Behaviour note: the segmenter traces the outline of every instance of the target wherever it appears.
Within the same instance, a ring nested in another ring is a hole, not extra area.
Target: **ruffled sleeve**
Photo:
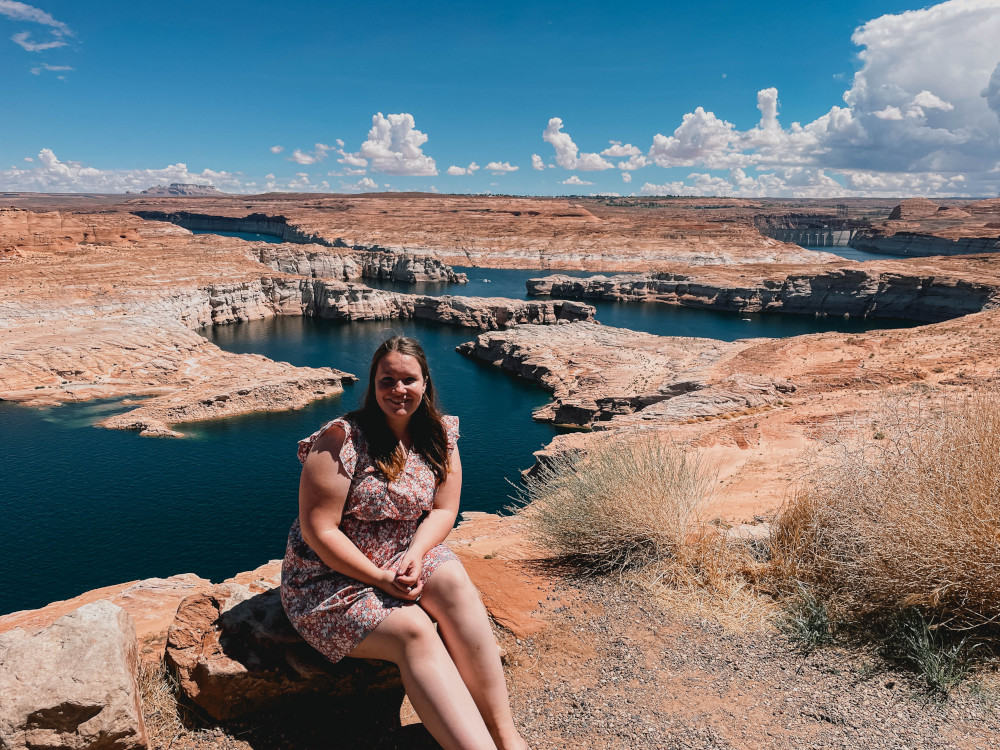
[[[447,444],[447,450],[449,454],[455,449],[460,434],[459,429],[459,417],[449,415],[442,417],[446,432]]]
[[[331,427],[335,425],[342,429],[345,434],[345,438],[340,451],[339,459],[346,473],[353,478],[357,462],[356,429],[352,423],[343,418],[338,418],[329,422],[308,437],[298,442],[298,459],[303,463],[318,439]],[[457,417],[456,419],[456,440],[457,438]],[[449,434],[449,446],[451,440]]]

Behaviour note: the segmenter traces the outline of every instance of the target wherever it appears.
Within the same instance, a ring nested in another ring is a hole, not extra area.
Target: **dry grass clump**
[[[604,442],[587,452],[567,452],[556,456],[527,479],[518,499],[523,505],[519,512],[526,521],[528,533],[570,572],[580,575],[620,575],[624,583],[640,586],[677,611],[736,630],[763,629],[773,617],[776,606],[772,597],[762,596],[753,584],[763,563],[761,551],[752,541],[728,539],[723,529],[700,521],[696,507],[710,500],[715,488],[717,471],[697,455],[652,435],[629,441]]]
[[[803,581],[827,603],[834,618],[849,622],[893,619],[911,609],[939,627],[968,629],[1000,618],[1000,395],[994,390],[928,407],[896,403],[886,405],[860,437],[842,445],[840,461],[825,469],[817,484],[791,501],[777,521],[773,543],[773,569],[779,582]]]
[[[713,623],[732,632],[764,631],[771,628],[779,605],[767,590],[758,585],[762,572],[768,565],[757,545],[747,540],[729,538],[719,529],[710,525],[700,525],[672,557],[629,572],[625,578],[652,592],[675,612]]]
[[[669,558],[674,558],[692,531],[695,507],[711,493],[715,477],[701,459],[653,436],[629,442],[608,442],[588,453],[573,451],[558,454],[540,466],[535,475],[526,479],[518,497],[530,536],[581,575],[598,575],[619,572]]]
[[[150,748],[157,750],[168,748],[185,730],[181,715],[182,708],[178,705],[174,681],[163,662],[149,663],[140,659],[138,667],[137,678],[141,701],[142,712],[147,732]]]

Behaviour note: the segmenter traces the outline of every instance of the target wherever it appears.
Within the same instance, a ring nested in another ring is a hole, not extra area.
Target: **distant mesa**
[[[915,199],[904,200],[891,211],[888,217],[889,220],[918,220],[932,217],[939,211],[939,205],[930,200],[925,198],[913,198]]]
[[[178,183],[172,183],[168,186],[157,185],[142,191],[138,194],[143,196],[166,197],[171,196],[182,197],[213,196],[222,196],[226,194],[218,190],[213,185],[184,184]]]

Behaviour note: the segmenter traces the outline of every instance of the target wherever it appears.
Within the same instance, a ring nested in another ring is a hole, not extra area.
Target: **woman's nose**
[[[402,393],[406,391],[405,386],[402,381],[396,381],[391,391],[398,393]]]

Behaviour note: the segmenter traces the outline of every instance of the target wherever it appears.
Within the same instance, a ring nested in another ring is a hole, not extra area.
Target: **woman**
[[[424,352],[416,340],[398,336],[386,340],[374,353],[363,407],[333,421],[299,444],[299,457],[303,464],[299,494],[299,518],[292,525],[282,572],[282,601],[291,621],[303,638],[335,663],[345,656],[389,660],[399,666],[406,692],[426,728],[444,748],[522,750],[526,747],[513,722],[501,665],[487,615],[476,590],[455,554],[441,544],[452,528],[458,512],[462,477],[458,448],[458,418],[440,415]]]

